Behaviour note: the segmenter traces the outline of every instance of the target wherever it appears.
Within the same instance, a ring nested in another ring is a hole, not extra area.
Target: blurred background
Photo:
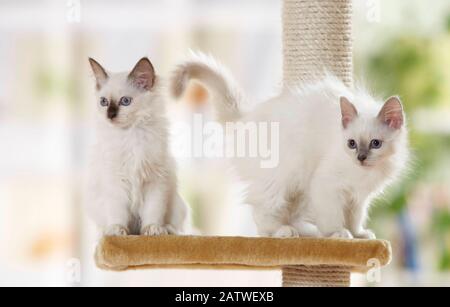
[[[150,56],[161,76],[166,76],[177,62],[185,58],[189,49],[210,53],[229,67],[244,89],[255,99],[267,98],[274,93],[281,80],[281,0],[131,0],[126,2],[117,0],[27,0],[15,1],[0,0],[0,285],[75,286],[278,286],[280,277],[278,272],[151,271],[124,273],[105,273],[96,269],[92,258],[98,237],[96,229],[84,215],[83,200],[88,145],[92,134],[90,123],[95,103],[93,78],[86,58],[93,57],[111,71],[129,71],[142,56]],[[380,284],[367,284],[363,276],[355,276],[355,285],[386,286],[419,286],[450,285],[450,1],[433,0],[433,5],[421,0],[355,0],[354,30],[356,75],[377,93],[387,96],[400,94],[405,104],[409,120],[414,158],[409,174],[378,201],[372,213],[370,225],[380,237],[393,241],[394,263],[384,270]],[[195,225],[206,235],[255,235],[248,208],[239,202],[239,190],[226,166],[220,160],[179,158],[181,192],[193,209]],[[193,111],[202,112],[203,94],[195,87],[182,104],[170,107],[170,116],[176,120],[187,120]]]

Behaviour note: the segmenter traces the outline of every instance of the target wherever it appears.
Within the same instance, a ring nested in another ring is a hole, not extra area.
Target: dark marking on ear
[[[141,90],[150,91],[153,87],[156,81],[156,76],[154,67],[150,60],[146,57],[140,60],[136,65],[128,77],[129,81],[136,87]]]
[[[100,90],[101,88],[106,82],[109,78],[109,77],[105,69],[95,60],[91,58],[89,58],[89,62],[93,72],[96,79],[96,86],[97,90]]]

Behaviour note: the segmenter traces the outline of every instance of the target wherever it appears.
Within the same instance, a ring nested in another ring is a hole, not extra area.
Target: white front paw
[[[377,239],[376,238],[376,236],[373,231],[369,230],[362,230],[357,233],[354,234],[354,237],[358,239],[373,240]]]
[[[331,238],[342,239],[353,239],[353,235],[347,229],[343,229],[343,230],[336,232],[331,235]]]
[[[107,236],[112,236],[119,237],[128,236],[129,234],[129,230],[125,227],[121,225],[114,225],[110,226],[106,229],[105,234]]]
[[[284,226],[283,226],[276,232],[274,236],[278,238],[295,238],[300,237],[300,236],[299,232],[295,228],[291,226],[286,225]]]
[[[179,233],[179,232],[174,226],[170,225],[166,225],[166,229],[167,229],[169,235],[178,235]]]
[[[144,227],[141,231],[141,235],[146,236],[164,236],[169,235],[169,229],[166,227],[154,224]]]

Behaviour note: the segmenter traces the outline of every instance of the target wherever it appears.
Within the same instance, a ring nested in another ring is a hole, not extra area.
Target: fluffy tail
[[[211,100],[218,120],[223,123],[228,122],[233,122],[237,120],[241,117],[243,112],[242,108],[244,97],[231,75],[225,68],[216,62],[213,58],[202,55],[195,55],[193,60],[188,61],[180,65],[173,74],[170,84],[172,95],[176,98],[180,98],[191,80],[197,80],[208,89],[211,96]]]

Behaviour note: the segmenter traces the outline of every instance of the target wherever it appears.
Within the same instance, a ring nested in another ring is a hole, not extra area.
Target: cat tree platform
[[[248,238],[232,237],[180,237],[176,236],[154,237],[132,237],[107,237],[103,238],[97,248],[95,259],[98,267],[104,270],[119,271],[142,269],[204,269],[225,270],[229,269],[250,270],[282,270],[284,287],[318,286],[325,286],[346,287],[350,286],[351,273],[364,273],[374,269],[374,265],[385,266],[391,262],[391,247],[389,242],[376,240],[299,239]]]
[[[211,269],[231,269],[282,270],[284,287],[309,286],[350,286],[350,277],[353,272],[363,273],[373,269],[375,264],[381,267],[391,263],[391,245],[385,241],[346,240],[326,239],[283,239],[216,237],[169,237],[104,237],[97,248],[96,257],[97,265],[104,270],[121,271],[131,269],[170,269],[174,268]],[[283,0],[283,23],[284,85],[294,86],[322,79],[327,72],[336,76],[349,86],[353,84],[352,37],[352,0]]]

